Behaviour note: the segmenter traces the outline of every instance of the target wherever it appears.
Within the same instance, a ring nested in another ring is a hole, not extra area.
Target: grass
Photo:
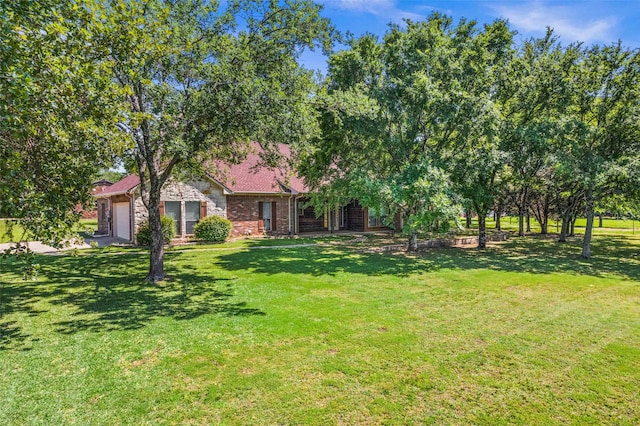
[[[0,243],[6,243],[15,242],[19,240],[22,236],[24,231],[17,221],[8,220],[4,219],[0,219]]]
[[[640,221],[628,219],[603,218],[603,227],[599,228],[599,221],[597,216],[594,221],[594,235],[603,235],[620,232],[635,234],[640,234]],[[513,232],[518,232],[518,217],[501,217],[501,230]],[[586,218],[578,218],[575,225],[575,233],[583,236],[586,223]],[[561,222],[550,219],[548,226],[548,233],[559,233]],[[535,218],[531,217],[530,224],[532,233],[540,233],[540,227]],[[488,231],[493,231],[495,228],[495,221],[491,218],[487,218],[486,225]],[[473,218],[471,228],[477,230],[478,225],[477,218]],[[464,226],[464,218],[462,218],[460,223]]]
[[[16,242],[20,240],[26,241],[30,240],[29,234],[23,237],[24,229],[17,220],[0,219],[0,243],[7,243]],[[81,219],[74,230],[80,232],[92,231],[97,228],[97,219]]]
[[[640,236],[614,234],[594,240],[594,260],[579,259],[579,238],[562,245],[540,238],[515,239],[484,251],[456,249],[432,250],[413,255],[370,253],[340,244],[260,250],[198,251],[168,251],[166,267],[171,279],[156,287],[142,282],[147,266],[146,255],[95,253],[85,256],[40,256],[42,268],[39,281],[23,282],[16,264],[9,260],[0,261],[0,416],[5,424],[611,424],[639,424],[640,415]]]

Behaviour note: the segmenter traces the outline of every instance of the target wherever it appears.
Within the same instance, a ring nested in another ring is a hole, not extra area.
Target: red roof
[[[132,174],[109,186],[105,188],[101,191],[96,191],[94,195],[103,197],[106,196],[122,194],[128,192],[138,186],[140,182],[138,175]]]
[[[309,191],[303,180],[292,172],[287,163],[291,156],[290,145],[280,144],[276,146],[278,152],[283,158],[283,165],[276,168],[266,166],[260,154],[264,152],[258,143],[252,143],[250,152],[241,164],[227,165],[216,161],[217,169],[209,175],[232,193],[263,193],[272,194],[305,193]],[[133,174],[126,177],[101,191],[95,193],[94,196],[105,197],[126,193],[138,186],[140,182],[138,175]]]
[[[272,168],[264,164],[264,159],[260,156],[265,152],[258,143],[252,143],[250,152],[241,164],[229,165],[217,162],[218,170],[210,175],[233,193],[306,193],[308,189],[303,180],[293,172],[287,163],[291,157],[290,145],[278,144],[275,148],[283,158],[282,165],[276,168]]]

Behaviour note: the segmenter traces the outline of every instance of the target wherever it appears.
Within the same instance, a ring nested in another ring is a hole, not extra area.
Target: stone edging
[[[434,239],[418,242],[418,249],[433,248],[443,248],[460,246],[474,244],[478,244],[479,236],[465,236],[467,237],[453,238],[444,238]],[[388,252],[399,251],[407,251],[407,244],[396,244],[381,247],[382,251]],[[505,241],[509,238],[509,234],[505,232],[504,232],[487,235],[487,241]]]

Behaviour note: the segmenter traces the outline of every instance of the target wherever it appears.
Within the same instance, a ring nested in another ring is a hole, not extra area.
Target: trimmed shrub
[[[217,216],[208,216],[196,223],[194,227],[194,236],[198,239],[214,242],[223,242],[228,238],[233,224],[227,219]]]
[[[174,237],[176,233],[175,222],[171,217],[163,216],[161,219],[161,224],[164,244],[169,244]],[[145,246],[151,246],[151,234],[148,220],[146,221],[139,226],[136,236],[136,240],[138,245]]]

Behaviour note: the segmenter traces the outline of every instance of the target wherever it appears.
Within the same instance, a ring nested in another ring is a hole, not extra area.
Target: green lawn
[[[640,221],[628,219],[603,218],[603,227],[599,228],[599,220],[596,216],[594,223],[594,235],[603,234],[608,234],[612,232],[626,232],[640,234]],[[518,217],[501,217],[501,229],[504,231],[518,232]],[[586,218],[578,218],[575,225],[575,232],[580,235],[584,234],[584,229],[586,225]],[[548,226],[548,233],[559,233],[561,222],[550,219]],[[531,231],[534,233],[540,233],[540,227],[534,217],[530,218]],[[489,231],[495,229],[495,221],[487,217],[486,226]],[[472,228],[477,230],[477,218],[473,218],[472,223]],[[466,221],[462,217],[459,222],[464,226]]]
[[[0,219],[0,243],[5,243],[16,242],[20,240],[26,241],[30,240],[29,235],[23,236],[24,230],[18,221],[13,221],[5,219]],[[81,219],[76,227],[76,231],[81,232],[92,231],[97,228],[97,219]]]
[[[475,249],[431,250],[416,255],[371,253],[336,243],[300,248],[170,251],[165,266],[172,279],[156,287],[141,281],[147,269],[146,255],[93,252],[84,256],[40,256],[41,274],[37,282],[24,282],[12,261],[0,261],[0,414],[3,424],[368,424],[640,424],[640,235],[612,235],[594,240],[594,260],[580,260],[579,238],[561,245],[548,238],[515,239],[482,252]]]
[[[17,221],[12,221],[4,219],[0,219],[0,243],[6,243],[18,241],[22,236],[24,231]]]

